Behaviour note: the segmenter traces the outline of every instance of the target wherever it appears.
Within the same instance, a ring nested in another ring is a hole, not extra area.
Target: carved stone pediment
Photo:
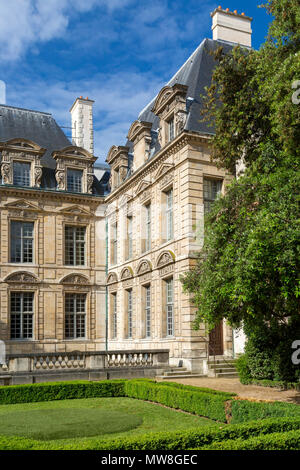
[[[147,273],[152,271],[152,266],[149,260],[144,259],[139,263],[136,274],[137,274],[137,276],[143,275]]]
[[[8,203],[4,205],[5,208],[10,209],[28,210],[33,211],[40,211],[41,209],[40,207],[34,204],[23,199],[21,199],[11,202]]]
[[[164,110],[175,98],[177,96],[185,97],[187,92],[188,87],[184,85],[180,84],[176,84],[171,87],[172,86],[167,86],[163,87],[157,96],[154,105],[152,109],[152,112],[157,115],[160,115]]]
[[[93,214],[89,211],[85,209],[80,206],[76,205],[74,205],[60,209],[60,211],[59,212],[67,215],[82,216],[87,216],[91,217],[92,215]]]
[[[4,282],[11,283],[24,283],[35,284],[40,282],[40,280],[33,274],[28,272],[20,271],[9,275],[5,278]]]
[[[78,158],[93,161],[97,159],[89,152],[85,149],[81,147],[73,146],[68,146],[58,151],[54,151],[52,155],[55,159],[58,157],[64,157],[68,158],[69,157],[77,159]]]
[[[158,256],[156,264],[156,267],[159,268],[163,267],[175,262],[175,256],[173,252],[169,250],[165,250],[167,251],[164,251]]]
[[[121,280],[125,280],[130,279],[132,278],[134,274],[133,275],[133,271],[131,267],[125,267],[122,271],[120,277]]]
[[[118,282],[118,278],[116,273],[115,272],[111,272],[110,274],[109,272],[106,282],[108,285],[111,284],[116,283]]]
[[[106,159],[107,163],[111,164],[118,158],[116,157],[120,158],[120,159],[128,162],[128,157],[129,147],[123,146],[117,146],[113,145],[110,149],[109,151]]]
[[[80,285],[78,286],[85,285],[90,285],[90,282],[87,277],[81,274],[72,274],[65,276],[60,282],[61,284],[66,285]]]
[[[151,182],[149,181],[144,180],[140,181],[135,191],[136,196],[137,195],[144,191],[148,189],[151,184]]]
[[[0,148],[10,149],[14,149],[18,151],[21,151],[25,153],[29,152],[30,153],[37,153],[41,155],[43,155],[44,154],[46,150],[36,143],[30,140],[26,139],[15,138],[9,140],[5,142],[0,143]]]
[[[119,203],[119,207],[122,207],[128,204],[129,204],[132,199],[132,196],[129,194],[123,194],[121,198]]]
[[[169,172],[169,171],[174,169],[174,164],[168,163],[163,163],[159,168],[155,176],[155,178],[156,180],[163,176],[164,175]]]
[[[150,135],[150,131],[152,127],[152,123],[143,121],[135,120],[132,124],[129,130],[128,135],[127,137],[129,141],[134,142],[141,133],[145,132]]]

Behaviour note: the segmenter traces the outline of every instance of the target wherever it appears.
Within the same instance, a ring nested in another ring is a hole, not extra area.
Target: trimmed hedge
[[[205,387],[200,387],[188,385],[186,385],[174,382],[159,382],[159,385],[175,387],[176,388],[198,392],[208,393],[210,394],[222,396],[229,399],[229,398],[237,396],[237,394],[235,393],[221,391],[217,390],[213,390]]]
[[[262,422],[254,422],[241,425],[232,425],[199,429],[197,430],[151,433],[144,435],[127,438],[119,438],[102,440],[98,438],[91,438],[70,444],[45,442],[36,440],[18,437],[14,437],[0,436],[0,449],[27,450],[53,449],[64,450],[187,450],[191,448],[210,448],[210,446],[225,442],[245,442],[254,436],[261,436],[286,431],[299,430],[300,424],[300,419],[287,418],[287,419],[280,418],[265,420]]]
[[[125,392],[126,396],[159,403],[172,408],[178,409],[226,423],[225,403],[226,397],[222,395],[218,395],[183,389],[176,387],[170,387],[156,383],[147,383],[140,381],[133,381],[125,382]]]
[[[112,380],[110,381],[93,382],[85,381],[55,382],[49,383],[41,383],[25,385],[5,386],[0,386],[0,404],[10,404],[36,402],[70,399],[74,399],[100,397],[124,397],[125,395],[124,388],[125,380]]]
[[[193,447],[200,448],[216,442],[221,442],[225,440],[234,440],[239,438],[244,440],[254,436],[267,435],[271,433],[293,430],[298,430],[300,426],[300,418],[296,419],[295,418],[279,419],[274,419],[264,420],[264,422],[254,422],[241,425],[231,425],[207,428],[199,430],[182,431],[178,431],[163,433],[162,432],[131,438],[121,438],[102,441],[88,442],[86,449],[91,450],[93,449],[98,450],[187,450]]]
[[[202,450],[273,450],[300,450],[300,430],[294,430],[288,432],[269,434],[261,436],[254,437],[246,440],[240,438],[236,440],[226,440],[222,442],[216,442],[208,446],[203,447],[198,450]]]
[[[203,416],[221,422],[214,426],[185,431],[151,433],[146,435],[127,438],[108,439],[92,438],[79,441],[67,445],[63,443],[59,445],[20,437],[6,436],[0,436],[0,450],[13,449],[17,450],[40,449],[131,450],[187,450],[192,448],[229,450],[250,449],[263,449],[267,450],[284,449],[300,449],[300,406],[281,402],[258,402],[232,398],[234,394],[168,382],[155,382],[149,379],[135,379],[133,380],[115,380],[95,382],[83,381],[48,383],[0,387],[0,404],[7,404],[96,397],[127,397],[156,402],[172,408]],[[231,425],[221,424],[231,420]]]
[[[235,424],[248,422],[254,420],[260,420],[272,417],[295,417],[300,416],[300,409],[299,405],[282,402],[256,402],[245,400],[231,400],[231,416],[232,414],[231,424]]]

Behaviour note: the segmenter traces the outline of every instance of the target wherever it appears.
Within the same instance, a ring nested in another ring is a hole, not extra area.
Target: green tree
[[[300,337],[299,307],[300,291],[300,244],[299,196],[300,178],[299,164],[300,150],[300,106],[292,103],[292,82],[300,79],[300,17],[299,0],[272,0],[263,6],[274,16],[266,43],[257,51],[237,47],[229,54],[224,55],[221,47],[216,54],[217,66],[213,75],[212,83],[206,94],[203,119],[214,123],[215,135],[211,140],[212,158],[217,164],[235,173],[236,163],[243,157],[246,167],[245,174],[227,187],[226,194],[215,203],[212,211],[205,219],[205,232],[204,245],[194,269],[183,276],[182,281],[185,290],[192,293],[197,310],[195,329],[204,321],[212,328],[224,317],[232,326],[244,325],[247,333],[272,327],[272,331],[291,324],[299,326],[288,329]]]

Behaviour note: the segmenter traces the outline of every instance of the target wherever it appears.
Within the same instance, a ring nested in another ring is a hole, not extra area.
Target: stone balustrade
[[[14,355],[7,356],[5,364],[0,364],[0,385],[6,383],[5,378],[11,378],[10,383],[28,383],[51,380],[85,379],[95,379],[107,378],[155,376],[156,371],[169,367],[169,350],[152,350],[138,351],[116,351],[82,352],[78,351],[57,353],[37,353]]]
[[[148,352],[141,353],[112,353],[114,354],[108,353],[107,356],[107,367],[149,367],[153,366],[153,354]]]

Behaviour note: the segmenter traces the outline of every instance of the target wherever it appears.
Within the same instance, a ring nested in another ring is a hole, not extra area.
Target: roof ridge
[[[29,109],[25,108],[22,108],[8,105],[0,104],[0,108],[9,108],[18,110],[23,111],[34,113],[50,116],[52,116],[52,113],[45,112],[34,110]]]

